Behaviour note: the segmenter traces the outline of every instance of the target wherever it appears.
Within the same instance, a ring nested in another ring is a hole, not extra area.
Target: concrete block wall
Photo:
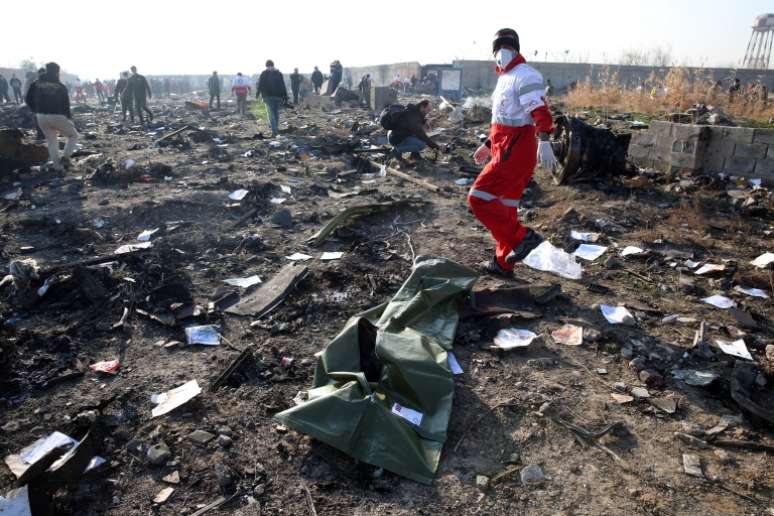
[[[631,162],[640,167],[657,169],[666,172],[679,171],[711,173],[763,179],[767,184],[774,184],[774,129],[759,129],[678,124],[654,120],[648,130],[634,132],[629,149],[629,158]]]

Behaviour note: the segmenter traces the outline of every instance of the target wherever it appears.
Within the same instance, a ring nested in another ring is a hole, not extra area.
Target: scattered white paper
[[[461,186],[465,186],[470,184],[474,181],[473,180],[472,178],[459,178],[454,181],[457,185]]]
[[[578,240],[584,242],[597,242],[600,236],[600,233],[588,232],[580,232],[575,230],[571,230],[571,239]]]
[[[700,263],[699,262],[695,262],[691,260],[686,260],[684,263],[684,265],[690,269],[694,269],[699,266]]]
[[[127,244],[120,247],[114,251],[114,254],[124,254],[136,251],[136,250],[145,249],[152,247],[152,242],[144,242],[139,244]]]
[[[580,346],[583,341],[583,328],[571,324],[567,324],[551,333],[552,338],[558,343],[570,346]]]
[[[715,339],[716,343],[724,353],[730,355],[749,360],[754,360],[748,349],[743,339],[741,339],[731,342]]]
[[[453,352],[447,352],[449,366],[452,374],[456,375],[463,374],[463,370],[460,365]]]
[[[755,187],[761,187],[762,185],[762,178],[750,178],[749,181],[750,184]]]
[[[37,293],[39,297],[43,297],[47,292],[52,284],[56,281],[56,277],[54,276],[50,276],[52,277],[47,278],[42,286],[37,289]]]
[[[188,345],[193,345],[198,344],[212,346],[216,346],[220,344],[220,336],[218,329],[215,325],[203,325],[201,326],[192,326],[185,328],[185,331]]]
[[[270,199],[270,203],[277,205],[283,204],[287,199],[283,197],[273,197]]]
[[[336,260],[341,259],[344,253],[342,252],[324,252],[321,256],[320,260],[327,261]]]
[[[61,447],[66,447],[70,448],[78,444],[78,441],[60,432],[56,431],[47,436],[38,440],[27,450],[23,452],[20,456],[23,462],[27,464],[33,464],[42,458],[52,450]]]
[[[752,265],[759,268],[765,268],[774,261],[774,253],[766,252],[751,262]]]
[[[724,296],[720,295],[714,295],[701,300],[706,303],[714,306],[721,309],[728,309],[736,306],[736,303],[732,300]]]
[[[259,276],[253,274],[252,276],[240,278],[231,278],[223,280],[223,282],[229,285],[245,288],[258,284],[262,282]]]
[[[396,415],[408,421],[416,426],[420,426],[423,417],[422,413],[412,409],[404,407],[397,403],[392,406],[391,412]]]
[[[725,271],[725,265],[706,264],[696,271],[695,272],[696,275],[704,275],[709,273]]]
[[[594,261],[605,253],[608,248],[604,246],[600,246],[589,244],[581,244],[576,250],[573,255],[588,261]]]
[[[236,201],[240,201],[245,198],[248,193],[249,193],[248,190],[243,189],[239,189],[232,192],[228,195],[229,199]]]
[[[196,380],[192,380],[180,386],[163,393],[156,394],[151,397],[152,402],[158,405],[152,409],[152,417],[156,417],[165,414],[186,403],[202,392]]]
[[[289,256],[286,256],[286,258],[292,261],[306,261],[312,259],[312,256],[297,252]]]
[[[767,299],[770,297],[767,292],[761,289],[749,287],[744,287],[737,285],[734,290],[752,297]]]
[[[529,346],[534,339],[538,336],[529,330],[511,328],[500,330],[494,340],[494,347],[506,350]]]
[[[582,275],[582,267],[575,259],[575,257],[554,246],[548,241],[544,241],[527,256],[523,261],[524,264],[537,270],[555,273],[562,277],[570,279],[581,279]]]
[[[151,240],[152,235],[159,231],[159,227],[152,230],[143,230],[137,238],[137,240],[143,242],[147,242]]]
[[[625,257],[628,256],[633,255],[642,254],[646,251],[638,247],[634,246],[627,246],[622,250],[620,254]]]
[[[613,306],[601,304],[600,309],[607,322],[611,324],[634,324],[635,320],[631,313],[623,306]]]

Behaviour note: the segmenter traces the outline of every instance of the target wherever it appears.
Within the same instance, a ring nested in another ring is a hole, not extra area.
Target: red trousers
[[[500,266],[510,271],[514,266],[505,262],[505,258],[526,236],[527,227],[521,224],[518,217],[518,207],[524,190],[532,177],[537,161],[537,140],[534,126],[511,127],[494,124],[490,136],[492,156],[490,161],[474,182],[468,196],[469,205],[479,221],[488,228],[496,242],[496,257]]]

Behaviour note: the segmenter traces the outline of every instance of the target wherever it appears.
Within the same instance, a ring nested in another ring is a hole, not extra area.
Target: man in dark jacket
[[[127,90],[129,102],[134,105],[134,112],[131,111],[130,112],[132,122],[134,122],[134,113],[135,111],[138,114],[141,124],[145,124],[143,112],[148,114],[149,121],[153,120],[153,114],[147,106],[147,99],[152,97],[152,93],[148,82],[144,76],[137,73],[137,67],[132,65],[131,69],[132,75],[128,78],[126,90]]]
[[[6,78],[2,75],[0,75],[0,103],[11,103],[11,101],[8,92],[9,84]]]
[[[279,110],[280,104],[285,104],[288,100],[287,92],[284,80],[283,74],[275,68],[272,60],[266,60],[266,69],[261,73],[257,87],[257,97],[260,96],[265,104],[273,136],[278,135],[279,123]]]
[[[22,83],[20,79],[13,74],[9,82],[14,94],[15,102],[19,105],[23,100],[22,87]]]
[[[324,81],[323,74],[319,70],[316,65],[313,72],[311,76],[311,81],[314,87],[315,93],[319,95],[321,87]]]
[[[366,106],[370,106],[370,99],[371,85],[370,74],[365,74],[361,80],[358,87],[360,95],[361,104],[363,104]]]
[[[343,68],[341,64],[337,59],[331,63],[330,68],[330,76],[328,86],[326,93],[328,95],[332,95],[338,87],[342,79],[343,75]]]
[[[402,164],[406,163],[402,156],[405,152],[410,152],[412,158],[419,159],[421,151],[427,146],[438,151],[440,147],[426,134],[426,116],[432,110],[429,100],[423,100],[416,104],[408,104],[405,110],[397,115],[394,124],[394,129],[388,132],[388,142],[393,146],[392,155]]]
[[[298,68],[295,68],[293,73],[290,76],[292,95],[293,93],[293,99],[294,104],[298,104],[298,100],[300,87],[302,79],[302,75],[298,73]]]
[[[213,105],[213,100],[217,98],[217,109],[220,110],[220,89],[221,85],[220,83],[220,79],[217,74],[217,71],[213,71],[212,75],[208,81],[208,86],[210,95],[209,104],[209,108],[212,109]]]
[[[69,94],[67,89],[60,81],[59,77],[60,67],[55,63],[51,62],[46,65],[46,73],[44,77],[32,83],[26,95],[25,102],[36,115],[37,121],[47,140],[49,158],[55,167],[69,166],[69,158],[75,147],[78,135],[71,118]],[[60,157],[58,139],[59,134],[68,138],[64,151],[63,157]]]
[[[117,82],[114,91],[114,97],[116,101],[120,101],[122,116],[122,121],[126,121],[127,110],[131,113],[131,117],[134,121],[134,114],[129,95],[129,91],[127,90],[128,76],[128,72],[121,72],[121,76]]]

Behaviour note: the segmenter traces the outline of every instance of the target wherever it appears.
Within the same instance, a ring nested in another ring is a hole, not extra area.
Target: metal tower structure
[[[757,17],[753,26],[750,40],[742,64],[742,68],[763,69],[768,69],[770,61],[772,49],[772,45],[774,42],[774,14],[764,14]]]

